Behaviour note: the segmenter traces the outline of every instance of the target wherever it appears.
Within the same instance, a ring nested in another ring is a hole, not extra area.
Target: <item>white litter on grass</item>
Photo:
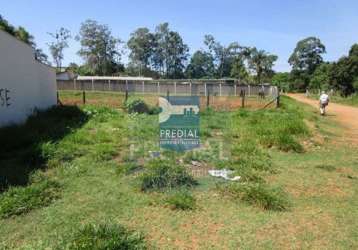
[[[220,170],[210,170],[208,171],[211,176],[216,177],[220,177],[226,179],[224,180],[234,181],[238,181],[242,178],[240,176],[228,177],[234,173],[235,172],[230,170],[224,169]]]

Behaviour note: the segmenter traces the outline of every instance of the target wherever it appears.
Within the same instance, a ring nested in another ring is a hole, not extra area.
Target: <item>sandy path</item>
[[[352,142],[358,146],[358,108],[334,103],[330,103],[327,108],[327,117],[332,118],[337,121],[345,128],[344,135],[343,139],[348,142]],[[318,113],[318,101],[306,98],[304,94],[289,94],[287,95],[303,103],[305,103],[317,108]]]

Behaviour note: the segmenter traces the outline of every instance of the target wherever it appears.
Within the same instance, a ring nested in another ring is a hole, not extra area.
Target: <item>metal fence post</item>
[[[237,96],[237,85],[235,83],[234,88],[234,95]]]
[[[108,90],[111,91],[111,80],[108,80]]]
[[[174,82],[174,90],[175,96],[177,93],[177,84],[178,83]]]
[[[59,91],[56,91],[57,99],[57,105],[61,104],[60,103],[60,100]]]
[[[190,97],[192,94],[192,82],[190,80]]]
[[[280,106],[280,95],[279,90],[277,95],[276,102],[276,108],[279,108]]]
[[[92,78],[92,84],[91,82],[92,86],[92,91],[94,91],[94,78]]]
[[[145,92],[145,88],[144,81],[142,81],[142,90],[143,96]]]
[[[208,90],[207,94],[206,107],[208,108],[210,104],[210,93]]]
[[[241,90],[241,91],[240,95],[242,99],[242,103],[241,107],[244,108],[245,106],[245,90]]]
[[[87,103],[86,102],[86,97],[85,90],[83,90],[82,97],[83,104]]]
[[[222,96],[222,84],[220,82],[219,87],[219,96]]]
[[[157,82],[157,94],[160,95],[160,82]]]

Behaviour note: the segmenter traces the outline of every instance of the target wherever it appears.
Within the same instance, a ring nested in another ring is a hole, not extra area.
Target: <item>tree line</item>
[[[258,84],[267,83],[272,83],[287,91],[303,91],[307,89],[334,89],[339,91],[344,95],[348,95],[358,91],[358,44],[354,44],[347,55],[334,62],[325,62],[322,57],[326,52],[326,48],[319,38],[309,37],[298,42],[288,61],[292,68],[291,72],[274,72],[273,67],[278,57],[264,50],[253,47],[244,46],[235,41],[224,45],[211,35],[205,35],[203,41],[203,47],[190,55],[188,46],[178,32],[171,29],[168,23],[159,24],[153,31],[145,27],[139,28],[132,32],[127,42],[113,36],[109,27],[94,20],[87,20],[81,24],[79,32],[73,37],[70,31],[64,28],[60,28],[53,33],[48,33],[52,41],[48,43],[49,51],[57,69],[61,70],[64,57],[64,50],[69,47],[68,41],[72,38],[79,42],[81,46],[78,54],[85,62],[81,65],[71,63],[67,68],[81,75],[117,75],[146,76],[156,78],[179,79],[183,78],[198,79],[209,79],[235,78],[244,83]],[[48,57],[37,47],[33,37],[22,27],[15,28],[0,16],[0,28],[29,44],[34,48],[35,58],[48,63]],[[121,61],[124,54],[128,54],[128,64],[124,65]]]
[[[308,89],[331,90],[339,91],[344,97],[352,94],[358,92],[358,44],[353,44],[348,52],[348,55],[342,57],[334,62],[325,62],[321,56],[326,53],[326,49],[323,43],[317,37],[309,37],[298,42],[293,52],[288,61],[292,67],[291,73],[276,73],[272,79],[272,83],[275,84],[288,91],[304,91]]]

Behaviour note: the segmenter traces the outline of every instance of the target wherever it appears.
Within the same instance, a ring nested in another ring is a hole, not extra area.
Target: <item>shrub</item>
[[[147,249],[144,238],[141,234],[129,230],[120,225],[114,224],[101,224],[97,225],[89,224],[81,228],[70,237],[69,243],[67,243],[66,249],[77,250],[85,250],[89,249],[94,250],[111,250],[134,249]]]
[[[277,187],[271,187],[266,184],[262,183],[239,183],[241,184],[233,183],[235,184],[219,185],[218,190],[224,194],[231,196],[236,199],[244,201],[263,209],[268,210],[283,211],[288,209],[290,205],[287,195],[281,188]]]
[[[25,187],[12,187],[4,193],[0,195],[0,217],[3,218],[9,217],[15,215],[26,213],[33,209],[46,206],[50,204],[55,199],[59,198],[59,193],[60,187],[58,183],[47,179],[37,182]]]
[[[135,99],[127,101],[125,105],[127,109],[128,113],[149,113],[150,109],[149,107],[143,100],[139,99]]]
[[[139,177],[141,190],[144,191],[152,189],[173,188],[183,186],[192,186],[198,183],[195,180],[192,176],[188,174],[185,168],[177,165],[173,160],[167,160],[155,159],[151,161],[146,167],[146,171]]]
[[[161,112],[161,108],[157,106],[153,106],[155,107],[150,107],[149,114],[154,115],[159,114]]]
[[[169,195],[166,200],[166,203],[173,209],[187,210],[191,210],[195,209],[196,203],[196,201],[189,191],[185,190],[179,190],[169,194]]]

